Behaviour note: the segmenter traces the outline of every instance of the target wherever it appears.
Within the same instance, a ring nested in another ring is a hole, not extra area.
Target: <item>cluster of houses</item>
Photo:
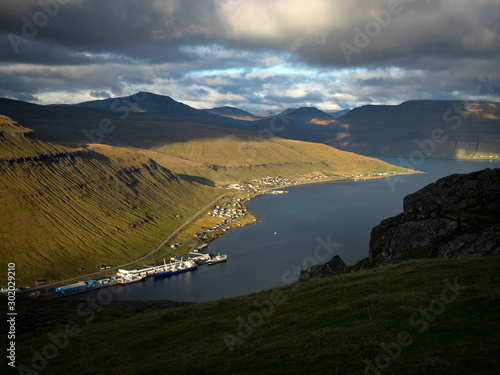
[[[396,172],[390,171],[391,172],[386,172],[378,173],[373,175],[367,174],[356,175],[352,174],[345,174],[340,177],[344,178],[363,178],[375,176],[381,177],[382,176],[387,176],[396,174]]]
[[[220,224],[217,224],[207,229],[207,232],[217,231],[221,228],[224,233],[231,228],[228,225],[238,220],[238,219],[246,217],[247,213],[244,204],[243,206],[244,198],[237,198],[233,197],[231,201],[225,202],[222,206],[216,205],[212,210],[208,212],[208,216],[224,219]],[[194,235],[195,237],[202,238],[207,238],[207,234],[205,232],[201,232]]]
[[[208,216],[225,219],[222,224],[212,229],[217,229],[224,224],[226,225],[231,223],[243,217],[246,217],[247,215],[245,208],[243,204],[244,198],[233,198],[232,202],[225,202],[223,206],[215,206],[212,210],[208,212]]]
[[[258,192],[264,189],[290,185],[295,184],[299,184],[299,181],[290,180],[282,177],[266,177],[264,178],[257,178],[249,180],[251,183],[246,184],[238,183],[221,186],[221,188],[232,189],[247,191],[254,193]]]
[[[243,190],[247,190],[248,188],[249,187],[243,184],[237,183],[236,184],[232,184],[220,186],[221,188],[230,189]]]
[[[268,186],[277,186],[288,185],[292,183],[293,181],[280,177],[265,177],[267,178],[253,179],[252,178],[251,182],[262,184]]]

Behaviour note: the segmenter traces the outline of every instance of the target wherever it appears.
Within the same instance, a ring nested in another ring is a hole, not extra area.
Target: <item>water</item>
[[[340,255],[347,265],[351,265],[368,256],[370,230],[384,219],[402,213],[404,196],[414,192],[442,177],[454,173],[466,173],[486,168],[500,168],[500,162],[476,162],[428,159],[415,168],[428,173],[422,174],[399,176],[395,178],[354,182],[335,182],[288,187],[289,194],[257,196],[248,203],[248,208],[259,218],[257,223],[229,231],[226,237],[213,241],[208,249],[210,253],[223,253],[228,255],[227,263],[199,267],[196,271],[157,280],[150,278],[143,282],[113,289],[113,300],[144,300],[167,299],[180,301],[203,302],[252,293],[294,282],[298,277],[298,271],[318,262],[324,263],[334,255]],[[76,299],[85,299],[106,292],[92,291],[70,297]],[[394,158],[381,158],[389,163],[398,164],[398,160]],[[330,245],[330,254],[321,243]]]

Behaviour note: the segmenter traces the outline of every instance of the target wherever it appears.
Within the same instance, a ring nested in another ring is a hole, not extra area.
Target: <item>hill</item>
[[[301,142],[278,138],[266,133],[257,133],[250,131],[167,119],[160,116],[126,110],[126,102],[119,100],[115,106],[124,106],[119,112],[108,110],[68,106],[39,106],[27,103],[0,100],[0,111],[35,130],[39,136],[50,141],[71,146],[84,145],[88,143],[100,143],[114,146],[147,150],[155,161],[157,157],[170,164],[162,164],[174,172],[201,177],[212,181],[216,184],[223,184],[229,181],[270,176],[295,177],[306,174],[322,173],[332,175],[353,174],[367,174],[403,170],[374,159],[340,151],[323,144]],[[321,129],[326,126],[310,124]],[[304,126],[305,133],[308,126]]]
[[[211,110],[199,110],[176,101],[169,97],[145,92],[140,92],[132,96],[86,102],[74,106],[85,108],[104,109],[117,111],[119,108],[128,107],[132,113],[143,113],[152,114],[172,120],[179,120],[201,124],[217,125],[221,127],[259,132],[289,139],[326,143],[325,139],[334,142],[338,132],[345,131],[342,127],[331,125],[335,122],[333,117],[313,107],[304,107],[296,109],[288,109],[277,115],[267,118],[259,118],[243,110],[231,107],[224,107]]]
[[[109,110],[116,112],[122,111],[127,108],[126,112],[146,113],[164,117],[173,120],[178,120],[203,124],[207,124],[232,127],[235,126],[241,126],[245,127],[247,121],[242,121],[236,120],[230,116],[220,115],[212,111],[199,110],[177,101],[168,96],[160,95],[148,92],[139,92],[131,96],[99,100],[80,103],[72,106],[80,107]]]
[[[342,110],[330,112],[324,112],[326,113],[334,118],[338,118],[344,115],[345,115],[351,111],[351,109],[344,109]]]
[[[41,370],[54,375],[71,373],[78,369],[79,374],[144,374],[161,373],[168,367],[180,374],[236,373],[313,374],[378,374],[382,372],[394,374],[492,374],[500,371],[498,360],[500,324],[498,313],[500,277],[500,257],[485,259],[439,260],[419,260],[381,268],[310,281],[242,297],[176,308],[162,309],[165,304],[148,302],[123,304],[107,302],[45,301],[18,298],[18,314],[22,317],[17,324],[17,365],[32,369],[34,364]],[[55,343],[59,343],[55,354],[47,348]]]
[[[14,262],[20,271],[16,278],[18,285],[32,285],[34,279],[44,278],[50,281],[95,271],[97,265],[131,261],[152,250],[179,225],[204,205],[220,194],[218,190],[191,177],[174,173],[140,152],[113,146],[91,145],[85,148],[71,149],[39,139],[32,131],[2,116],[0,122],[0,223],[1,244],[0,261],[4,264]]]
[[[484,159],[500,157],[500,103],[455,101],[410,101],[394,106],[373,105],[356,108],[338,119],[339,124],[346,130],[336,140],[327,142],[332,146],[366,155],[390,156],[448,158],[485,160]]]
[[[340,149],[371,156],[388,156],[475,159],[481,160],[500,157],[500,136],[499,131],[500,103],[461,101],[418,100],[408,101],[398,105],[367,105],[352,110],[328,114],[313,107],[293,109],[287,109],[278,115],[259,120],[246,112],[229,106],[209,111],[201,111],[177,102],[168,97],[147,93],[139,93],[134,96],[117,99],[132,103],[134,98],[147,94],[143,103],[132,106],[133,110],[162,116],[171,119],[188,121],[246,130],[278,136],[282,138],[327,144]],[[96,108],[110,108],[116,99],[83,103],[79,105]]]
[[[303,125],[301,126],[314,125],[330,125],[336,122],[333,117],[318,109],[314,107],[302,107],[295,110],[288,112],[284,114],[289,121],[296,126]]]
[[[221,116],[232,118],[237,120],[252,121],[263,119],[262,117],[256,116],[249,112],[242,110],[238,108],[227,106],[223,106],[225,107],[221,107],[209,109],[203,111]]]

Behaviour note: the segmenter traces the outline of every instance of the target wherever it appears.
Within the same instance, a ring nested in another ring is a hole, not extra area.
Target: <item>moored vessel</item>
[[[133,276],[131,277],[123,277],[119,279],[118,280],[118,284],[121,285],[125,285],[137,282],[144,281],[145,277],[146,276]]]
[[[227,261],[227,255],[220,254],[216,254],[218,255],[214,256],[209,260],[207,262],[208,265],[211,265]]]
[[[190,271],[194,270],[198,268],[198,266],[195,262],[191,261],[186,261],[184,262],[180,262],[174,266],[174,267],[171,272],[172,276],[173,275]]]

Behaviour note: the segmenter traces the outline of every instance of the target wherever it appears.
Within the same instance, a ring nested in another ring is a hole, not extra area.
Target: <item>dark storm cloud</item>
[[[68,54],[66,59],[70,64],[74,53],[85,52],[97,55],[102,54],[126,56],[132,60],[156,62],[165,61],[176,61],[184,54],[178,49],[181,45],[194,43],[199,44],[211,43],[213,35],[217,32],[216,14],[213,2],[189,0],[177,1],[152,1],[124,0],[104,1],[96,0],[74,1],[60,1],[52,0],[41,2],[34,0],[27,0],[20,2],[16,0],[4,0],[1,5],[0,22],[0,31],[3,39],[8,39],[12,48],[3,50],[8,59],[23,62],[30,57],[15,52],[33,48],[30,44],[34,40],[40,40],[52,45],[59,55]]]
[[[18,54],[19,61],[32,61],[35,54],[46,59],[56,51],[56,60],[71,60],[71,56],[83,51],[95,54],[109,54],[128,57],[134,60],[157,62],[177,61],[190,56],[179,48],[185,45],[233,44],[253,49],[267,48],[279,52],[291,52],[293,60],[326,66],[371,65],[414,63],[414,56],[449,56],[453,58],[498,56],[500,44],[500,7],[497,0],[468,1],[454,0],[413,1],[397,0],[373,0],[368,3],[363,0],[298,2],[294,0],[269,2],[259,1],[174,0],[162,1],[121,0],[107,1],[93,0],[64,2],[60,4],[55,0],[45,2],[44,8],[35,0],[3,0],[0,16],[0,32],[4,34],[2,46],[3,56],[11,59],[15,57],[5,49],[5,37],[9,32],[23,37],[23,31],[37,32],[33,38],[24,38],[30,41],[37,39],[51,44],[53,50],[45,56],[36,49],[31,55]],[[28,44],[19,44],[19,50],[36,48]],[[46,13],[46,23],[40,15]]]
[[[30,96],[44,98],[44,93],[82,91],[82,97],[91,98],[91,93],[105,92],[117,95],[146,85],[151,89],[175,93],[196,103],[246,102],[251,105],[278,105],[280,100],[291,104],[306,101],[326,105],[337,103],[388,102],[405,98],[445,98],[466,96],[473,91],[480,77],[492,76],[492,82],[499,82],[498,63],[500,56],[500,2],[496,0],[352,0],[346,1],[316,0],[117,0],[3,0],[0,6],[0,82],[4,95],[20,98]],[[250,75],[245,73],[268,69],[274,66],[286,66],[287,70],[274,74]],[[483,97],[499,98],[499,87]],[[303,79],[303,85],[297,85],[297,79]],[[341,75],[329,74],[339,70]]]

